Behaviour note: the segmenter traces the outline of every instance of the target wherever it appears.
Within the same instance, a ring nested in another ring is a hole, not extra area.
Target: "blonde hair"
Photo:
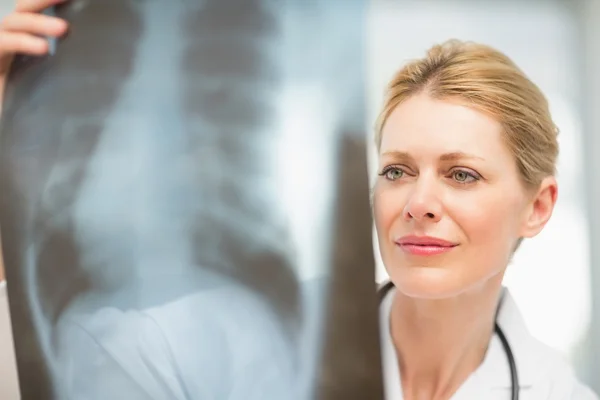
[[[529,187],[538,187],[543,178],[556,174],[556,162],[558,155],[557,128],[550,115],[547,100],[537,86],[504,54],[488,46],[455,40],[451,40],[432,47],[424,58],[412,61],[397,72],[387,87],[384,105],[377,122],[375,137],[376,147],[380,148],[382,137],[382,130],[389,116],[398,105],[412,96],[425,91],[435,99],[452,99],[461,101],[466,105],[489,115],[502,124],[505,132],[506,143],[514,155],[524,183]]]

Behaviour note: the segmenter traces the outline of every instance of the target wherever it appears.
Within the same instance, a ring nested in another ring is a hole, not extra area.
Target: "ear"
[[[527,209],[525,216],[524,224],[522,228],[521,236],[527,238],[531,238],[539,234],[549,220],[553,212],[557,200],[558,190],[558,186],[555,177],[547,177],[541,183],[538,190],[534,195]]]

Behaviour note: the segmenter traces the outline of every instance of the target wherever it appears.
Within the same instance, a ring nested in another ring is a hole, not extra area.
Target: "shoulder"
[[[543,381],[543,386],[548,388],[549,399],[592,400],[598,400],[597,395],[586,385],[578,378],[574,369],[568,361],[561,355],[553,349],[546,349],[552,356],[547,357],[548,366]]]
[[[534,355],[537,367],[536,372],[533,376],[532,387],[536,394],[536,398],[542,398],[550,400],[598,400],[597,395],[577,377],[575,370],[569,362],[561,353],[537,340],[532,340],[530,343],[532,355]]]
[[[524,399],[565,400],[570,399],[597,400],[596,396],[578,378],[571,364],[562,353],[539,340],[530,333],[525,322],[524,318],[510,292],[504,288],[497,321],[508,341],[515,359],[520,386],[522,390]],[[507,390],[511,387],[510,373],[498,374],[498,368],[506,363],[506,353],[497,336],[493,336],[486,359],[480,369],[480,376],[493,388]]]

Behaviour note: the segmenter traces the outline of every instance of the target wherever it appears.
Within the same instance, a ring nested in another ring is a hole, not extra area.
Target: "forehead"
[[[497,121],[484,113],[453,100],[441,100],[433,99],[426,94],[419,94],[408,99],[399,105],[391,114],[385,124],[382,131],[381,152],[396,150],[412,152],[454,152],[458,151],[489,154],[500,153],[507,154],[508,150],[504,144],[502,125]]]

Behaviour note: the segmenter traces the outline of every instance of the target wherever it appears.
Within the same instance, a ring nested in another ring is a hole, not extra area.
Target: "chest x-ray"
[[[363,36],[365,2],[234,0],[74,0],[52,10],[72,24],[69,35],[53,44],[53,54],[42,58],[20,57],[15,60],[7,87],[0,132],[0,221],[22,399],[282,400],[299,399],[381,398],[381,379],[365,146]]]

